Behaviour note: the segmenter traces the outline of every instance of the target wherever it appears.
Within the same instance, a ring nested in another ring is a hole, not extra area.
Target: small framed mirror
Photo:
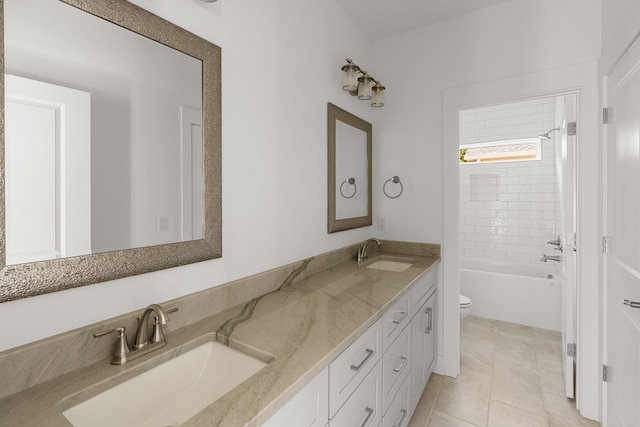
[[[330,233],[372,225],[372,125],[364,120],[330,103],[328,107],[328,232]]]

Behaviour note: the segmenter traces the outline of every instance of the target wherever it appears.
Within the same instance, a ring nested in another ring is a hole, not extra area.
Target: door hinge
[[[605,254],[607,254],[609,250],[609,237],[602,237],[602,252]]]
[[[577,133],[577,122],[573,121],[575,122],[571,122],[567,123],[567,135],[570,136],[575,136]]]
[[[567,349],[566,349],[568,358],[569,357],[576,358],[577,350],[577,348],[576,343],[567,343]]]
[[[611,373],[610,372],[610,368],[606,365],[603,364],[602,369],[602,381],[607,382],[609,382]]]
[[[604,124],[608,124],[609,120],[609,108],[605,107],[603,108],[602,119],[602,123]]]

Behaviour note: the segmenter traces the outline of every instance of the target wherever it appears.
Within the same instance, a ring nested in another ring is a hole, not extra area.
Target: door
[[[640,303],[640,42],[636,41],[607,78],[608,109],[611,113],[606,127],[607,139],[607,213],[608,252],[605,258],[607,275],[606,294],[606,362],[608,366],[606,388],[607,401],[606,406],[608,427],[640,427],[640,309],[626,304],[624,300]]]
[[[577,258],[576,254],[577,196],[576,186],[577,140],[576,132],[568,131],[571,123],[576,123],[577,96],[573,94],[562,97],[564,117],[560,133],[560,156],[555,157],[560,159],[561,164],[559,169],[561,186],[561,196],[563,232],[564,256],[566,272],[562,295],[562,305],[563,363],[565,390],[566,397],[575,398],[575,357],[569,350],[569,345],[576,343],[577,331]]]
[[[91,253],[91,201],[90,98],[90,93],[12,75],[5,75],[5,102],[6,120],[5,133],[6,261],[8,265]]]
[[[181,168],[182,190],[181,196],[182,208],[182,241],[203,239],[203,199],[202,184],[203,180],[202,121],[202,110],[181,106],[181,125],[182,131],[181,146],[182,164]]]

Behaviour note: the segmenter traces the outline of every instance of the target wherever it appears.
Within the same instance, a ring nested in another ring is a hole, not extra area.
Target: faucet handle
[[[151,333],[150,342],[153,343],[159,342],[163,342],[166,340],[165,339],[160,322],[157,316],[155,316],[154,319],[152,334]]]
[[[93,334],[93,337],[96,338],[104,336],[109,334],[112,332],[117,331],[118,335],[114,352],[111,360],[111,364],[118,365],[125,363],[127,358],[127,354],[131,351],[128,344],[126,334],[126,328],[124,327],[114,328],[97,332]]]
[[[161,342],[165,342],[165,338],[162,329],[162,325],[159,320],[158,316],[154,316],[154,320],[152,333],[150,339],[151,343]],[[167,314],[176,312],[180,309],[177,307],[167,310]]]

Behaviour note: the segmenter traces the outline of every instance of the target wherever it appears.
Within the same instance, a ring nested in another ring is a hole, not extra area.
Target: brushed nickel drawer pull
[[[370,349],[366,349],[366,353],[367,353],[366,357],[357,365],[351,365],[350,368],[352,370],[357,371],[361,369],[362,367],[375,352],[375,351]]]
[[[428,317],[428,323],[425,333],[429,334],[431,332],[432,328],[432,309],[431,307],[427,307],[425,311]]]
[[[368,414],[361,426],[361,427],[365,427],[369,421],[370,417],[374,414],[374,410],[372,408],[366,407],[365,411],[368,413]]]
[[[398,424],[396,424],[392,427],[401,427],[407,414],[407,410],[401,408],[402,416]]]
[[[398,373],[404,369],[404,368],[407,364],[407,357],[403,356],[401,356],[402,363],[401,364],[399,367],[391,369],[395,372]]]
[[[406,311],[400,311],[401,315],[400,319],[396,320],[392,320],[393,323],[396,324],[396,325],[401,323],[407,316],[408,315]]]

